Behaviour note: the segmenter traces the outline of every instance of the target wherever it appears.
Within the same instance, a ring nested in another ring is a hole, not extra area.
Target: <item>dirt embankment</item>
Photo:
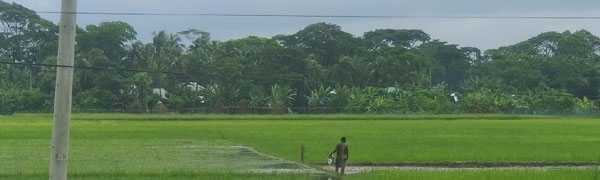
[[[558,167],[581,166],[600,166],[600,162],[446,162],[424,163],[399,162],[401,163],[350,163],[346,166],[359,166],[382,167],[426,167],[449,168],[490,168],[513,167],[550,167],[554,166]],[[315,165],[327,166],[327,163],[319,163]]]

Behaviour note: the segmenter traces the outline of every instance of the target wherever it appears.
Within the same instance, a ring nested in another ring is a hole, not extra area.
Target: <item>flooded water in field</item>
[[[529,167],[484,167],[476,168],[454,167],[426,167],[404,166],[347,166],[345,169],[345,174],[354,174],[365,173],[373,171],[471,171],[494,170],[516,170],[539,171],[545,171],[558,169],[581,170],[588,170],[596,167],[594,166],[551,166]],[[331,172],[335,172],[335,167],[330,165],[320,166],[326,171]]]
[[[251,147],[230,145],[215,146],[197,142],[182,142],[169,144],[159,143],[155,145],[123,147],[98,146],[94,147],[72,147],[70,151],[69,166],[71,172],[86,173],[97,173],[166,172],[222,172],[245,173],[282,173],[325,174],[325,172],[317,170],[306,165],[278,158],[258,152]],[[48,170],[49,160],[49,147],[0,147],[0,168],[4,174],[15,174],[24,172],[33,173],[44,173]]]

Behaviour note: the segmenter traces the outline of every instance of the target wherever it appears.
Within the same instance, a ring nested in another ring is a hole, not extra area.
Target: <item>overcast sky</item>
[[[359,19],[325,18],[237,17],[160,16],[117,16],[95,15],[78,15],[78,25],[98,24],[103,21],[123,21],[132,25],[138,33],[138,39],[149,43],[153,31],[177,32],[192,28],[199,29],[210,32],[214,39],[223,41],[254,35],[264,37],[271,37],[278,34],[292,34],[310,24],[318,22],[326,22],[340,25],[345,31],[361,37],[364,32],[376,29],[390,28],[397,29],[422,29],[436,39],[463,46],[469,46],[487,49],[513,44],[525,40],[542,32],[586,29],[596,35],[600,35],[600,20],[505,19]],[[197,13],[294,14],[331,15],[389,15],[412,16],[528,16],[600,16],[600,0],[594,0],[293,0],[125,0],[79,0],[78,12],[128,12],[151,13]],[[16,2],[36,11],[60,11],[60,0],[8,0],[8,2]],[[44,18],[58,23],[58,15],[42,14]]]

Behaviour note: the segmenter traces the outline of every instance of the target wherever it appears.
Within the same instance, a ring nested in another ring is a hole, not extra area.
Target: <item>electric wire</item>
[[[430,15],[327,15],[305,14],[247,14],[225,13],[159,13],[137,12],[95,12],[91,11],[75,12],[44,11],[43,11],[38,11],[37,14],[66,14],[89,15],[102,15],[125,16],[193,16],[216,17],[268,17],[291,18],[355,18],[378,19],[559,19],[600,20],[600,16],[452,16]]]
[[[27,66],[58,67],[66,68],[85,69],[93,70],[114,71],[146,73],[158,73],[176,75],[202,76],[207,77],[220,77],[227,78],[246,79],[268,81],[277,81],[300,82],[331,83],[336,84],[349,85],[354,86],[361,85],[384,88],[392,87],[396,87],[396,85],[378,84],[366,84],[360,83],[356,84],[347,82],[335,81],[322,81],[306,79],[277,78],[271,77],[248,76],[236,75],[207,74],[203,73],[189,73],[185,72],[165,71],[120,68],[97,67],[87,66],[78,66],[62,65],[52,64],[34,63],[12,62],[8,62],[0,61],[0,64],[18,65]],[[532,92],[533,94],[538,95],[546,96],[569,97],[577,97],[600,98],[600,96],[590,96],[570,94],[553,94]],[[531,95],[531,93],[527,93],[511,91],[495,90],[489,89],[488,91],[496,93],[500,93],[508,95]],[[446,89],[450,91],[461,92],[473,92],[481,89],[471,89],[463,88],[449,87]],[[416,87],[410,90],[418,90]],[[427,89],[426,87],[421,89]]]

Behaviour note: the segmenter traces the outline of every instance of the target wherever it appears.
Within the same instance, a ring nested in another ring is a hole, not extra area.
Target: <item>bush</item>
[[[369,105],[367,107],[367,112],[372,113],[376,113],[380,114],[385,113],[390,113],[397,112],[399,108],[399,107],[395,101],[391,98],[383,96],[379,96],[374,99],[375,100],[369,101]]]
[[[8,88],[2,88],[4,89],[0,89],[0,113],[4,115],[11,115],[15,112],[24,108],[23,101],[24,96],[20,94],[20,91],[16,89]]]
[[[468,93],[462,102],[462,107],[464,111],[471,113],[493,113],[500,112],[500,108],[497,106],[496,101],[496,95],[493,93],[488,89],[483,88],[474,92]]]
[[[170,95],[169,99],[167,100],[166,105],[172,109],[178,111],[178,112],[182,112],[184,110],[186,102],[183,97],[176,95]]]
[[[45,112],[49,110],[51,106],[50,100],[50,96],[41,92],[39,89],[27,89],[5,88],[0,88],[0,114],[6,115],[10,115],[16,112]]]
[[[270,105],[272,114],[283,114],[288,106],[293,104],[294,98],[296,94],[291,88],[283,86],[280,86],[276,84],[276,85],[272,86],[271,90],[271,94],[268,98],[268,100],[267,100]]]
[[[112,109],[113,105],[117,104],[121,102],[118,96],[115,94],[113,92],[97,88],[93,88],[93,89],[81,92],[76,95],[73,100],[76,108],[83,109]]]
[[[538,91],[533,99],[532,104],[530,107],[534,110],[536,114],[555,114],[571,110],[574,108],[578,99],[570,94],[565,92],[552,89],[547,89],[543,91]]]
[[[575,113],[581,115],[589,115],[597,108],[596,103],[590,100],[586,97],[582,98],[584,99],[576,99],[575,108]]]
[[[420,112],[437,113],[450,113],[454,111],[454,104],[451,103],[448,98],[450,93],[446,90],[447,86],[446,84],[440,84],[430,89],[426,89],[404,90],[399,91],[397,95],[398,102],[403,108],[405,113],[416,113]]]
[[[27,90],[23,90],[22,92],[25,97],[24,100],[25,100],[24,104],[25,104],[23,111],[36,112],[48,112],[52,110],[50,110],[53,106],[53,95],[46,94],[41,91],[42,90],[36,89],[29,89]]]
[[[141,114],[146,112],[146,108],[138,98],[135,98],[134,101],[126,106],[126,112],[129,113]]]

